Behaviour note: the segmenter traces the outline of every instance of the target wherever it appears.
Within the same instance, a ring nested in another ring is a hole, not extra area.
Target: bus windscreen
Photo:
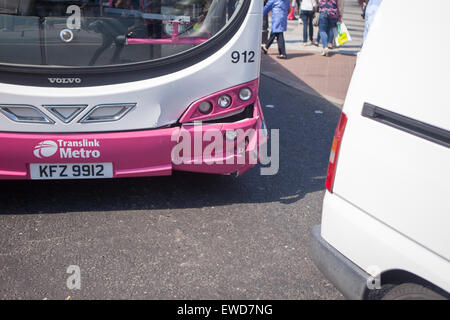
[[[202,44],[221,32],[234,18],[241,7],[242,0],[81,0],[0,0],[0,64],[79,67],[119,65],[156,60],[182,53]]]

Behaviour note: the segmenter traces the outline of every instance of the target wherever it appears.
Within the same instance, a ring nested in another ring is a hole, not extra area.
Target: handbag
[[[313,23],[314,26],[318,26],[319,25],[319,21],[320,15],[318,12],[314,12]]]

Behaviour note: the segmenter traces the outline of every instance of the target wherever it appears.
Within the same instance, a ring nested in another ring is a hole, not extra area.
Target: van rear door
[[[450,148],[450,61],[449,57],[450,43],[432,30],[448,30],[450,26],[448,15],[450,11],[450,2],[445,0],[439,1],[431,19],[423,19],[423,11],[407,0],[383,1],[360,54],[344,107],[348,119],[341,146],[333,192],[382,222],[444,258],[450,260]]]

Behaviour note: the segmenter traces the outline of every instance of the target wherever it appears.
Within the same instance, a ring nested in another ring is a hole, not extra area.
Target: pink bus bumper
[[[252,129],[256,132],[251,138],[244,152],[236,153],[226,155],[225,151],[223,157],[214,157],[213,164],[209,159],[199,158],[192,155],[191,159],[186,159],[180,164],[172,160],[172,150],[177,144],[177,137],[188,131],[194,142],[194,134],[199,134],[199,128],[192,125],[183,125],[179,127],[149,130],[125,132],[99,133],[42,134],[28,133],[14,133],[0,132],[0,180],[8,180],[31,179],[29,166],[34,163],[45,164],[84,163],[113,163],[113,178],[158,176],[171,175],[173,170],[204,173],[219,174],[243,173],[255,165],[254,161],[237,161],[241,157],[248,159],[250,153],[257,153],[259,146],[266,142],[266,138],[260,133],[263,121],[260,105],[258,101],[255,105],[253,118],[249,118],[236,122],[203,124],[200,131],[202,135],[207,131],[220,131],[223,138],[223,146],[227,145],[225,135],[227,131],[241,129],[245,130]],[[202,152],[211,142],[202,140],[201,147]],[[64,144],[66,157],[59,151]],[[45,150],[39,148],[47,146],[50,141],[50,149]],[[67,157],[69,146],[72,157]],[[223,164],[219,164],[217,160],[223,160]]]

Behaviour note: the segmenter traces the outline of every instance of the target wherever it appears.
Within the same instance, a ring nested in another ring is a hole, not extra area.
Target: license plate
[[[81,163],[71,164],[65,163],[63,164],[30,164],[30,177],[34,180],[45,180],[68,179],[86,179],[113,178],[113,168],[112,163]]]

